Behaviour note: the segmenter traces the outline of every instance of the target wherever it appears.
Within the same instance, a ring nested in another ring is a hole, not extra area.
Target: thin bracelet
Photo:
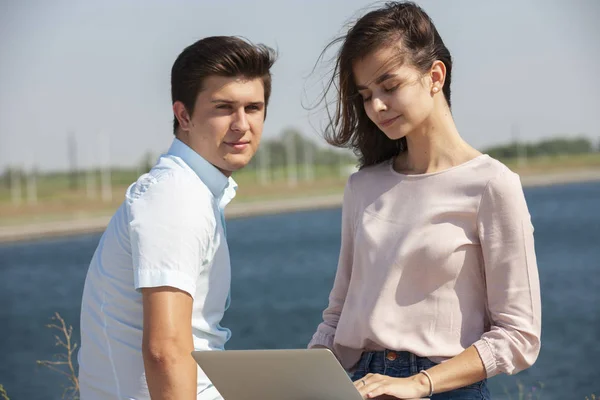
[[[428,379],[430,388],[430,392],[428,396],[432,396],[434,392],[434,387],[432,379],[428,372],[425,370],[418,371],[424,374]]]

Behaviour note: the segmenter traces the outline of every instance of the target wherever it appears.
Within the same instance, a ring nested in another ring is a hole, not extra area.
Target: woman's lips
[[[395,122],[400,118],[400,116],[396,116],[396,117],[384,120],[384,121],[379,122],[379,126],[383,127],[387,127],[391,125]]]

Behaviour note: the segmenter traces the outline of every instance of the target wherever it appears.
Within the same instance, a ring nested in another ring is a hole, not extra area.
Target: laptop
[[[225,400],[362,400],[362,397],[354,386],[349,376],[329,349],[319,348],[317,349],[277,350],[235,350],[213,351],[193,351],[192,356]]]

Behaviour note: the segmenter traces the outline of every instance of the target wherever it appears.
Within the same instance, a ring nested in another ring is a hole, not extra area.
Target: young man
[[[81,313],[81,349],[78,355],[81,400],[120,399],[196,399],[209,400],[222,398],[189,354],[195,349],[222,350],[231,333],[219,324],[229,304],[230,266],[223,210],[235,195],[236,185],[230,174],[248,164],[259,145],[271,89],[270,69],[275,59],[273,51],[262,44],[257,46],[235,37],[208,37],[184,49],[173,65],[171,79],[175,138],[167,154],[163,155],[149,173],[142,176],[127,191],[125,200],[110,222],[91,261],[84,288]]]

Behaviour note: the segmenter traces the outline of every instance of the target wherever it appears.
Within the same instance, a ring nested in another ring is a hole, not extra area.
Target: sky
[[[0,172],[8,166],[49,171],[69,169],[68,139],[71,134],[77,141],[77,164],[81,167],[96,167],[106,164],[129,167],[139,164],[146,153],[159,154],[167,149],[173,139],[170,91],[170,69],[177,55],[187,46],[201,38],[214,35],[239,35],[277,49],[280,56],[273,69],[273,90],[263,138],[276,138],[284,129],[293,128],[325,146],[320,130],[324,113],[307,109],[317,98],[327,64],[312,70],[325,44],[343,32],[346,24],[378,3],[356,0],[272,0],[170,1],[144,0],[66,1],[0,0]],[[472,145],[480,149],[514,140],[531,141],[562,135],[583,135],[600,142],[600,0],[516,0],[494,1],[466,0],[424,0],[416,2],[430,15],[454,59],[452,82],[453,114],[461,135]]]

